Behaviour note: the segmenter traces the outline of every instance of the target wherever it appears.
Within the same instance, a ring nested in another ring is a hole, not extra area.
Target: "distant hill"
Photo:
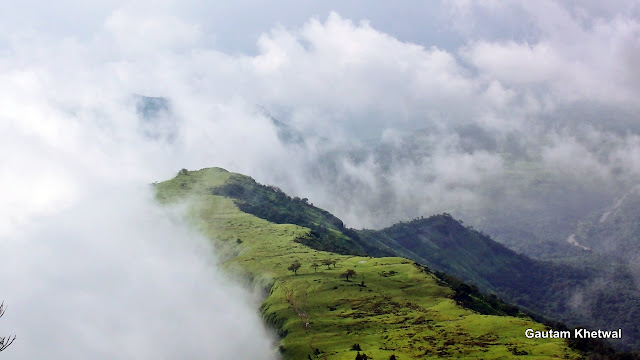
[[[595,328],[623,328],[626,335],[624,339],[615,343],[622,349],[637,349],[640,332],[639,323],[635,320],[640,314],[640,294],[632,275],[623,264],[616,264],[613,259],[599,258],[589,255],[586,259],[599,260],[589,264],[574,265],[580,258],[573,258],[565,263],[535,260],[515,252],[492,240],[486,235],[465,226],[448,215],[444,214],[397,224],[379,231],[365,230],[359,232],[362,238],[384,243],[399,253],[420,263],[456,276],[480,287],[483,291],[497,294],[506,300],[548,317],[562,320],[572,325],[583,325]]]
[[[568,266],[535,260],[517,253],[494,241],[486,235],[465,226],[448,214],[444,214],[397,224],[379,231],[365,230],[360,232],[364,238],[386,244],[408,257],[433,268],[458,276],[464,280],[476,284],[485,290],[497,292],[510,298],[518,300],[521,305],[546,313],[562,313],[563,309],[559,300],[570,297],[565,292],[583,283],[589,276],[588,272]],[[550,303],[562,307],[549,309],[543,305]]]
[[[640,187],[636,187],[615,200],[608,206],[585,217],[580,221],[574,234],[576,241],[594,252],[613,256],[627,261],[632,265],[638,264],[640,259]]]
[[[542,328],[517,309],[493,296],[482,295],[476,287],[464,284],[455,278],[400,257],[387,257],[391,253],[412,259],[417,257],[427,260],[426,253],[411,245],[412,236],[422,242],[435,234],[451,237],[471,233],[480,246],[470,251],[487,260],[486,273],[477,273],[478,284],[493,289],[508,288],[509,280],[503,282],[483,279],[501,272],[514,272],[526,285],[528,273],[509,270],[506,266],[536,266],[534,261],[510,251],[483,235],[466,228],[447,214],[396,226],[379,232],[349,230],[335,216],[308,203],[306,199],[291,198],[275,187],[261,185],[245,176],[213,168],[196,171],[182,170],[176,178],[155,185],[158,199],[166,204],[191,198],[188,212],[195,225],[216,242],[218,249],[227,259],[224,266],[248,279],[253,286],[264,290],[263,317],[282,335],[281,350],[284,358],[297,359],[324,354],[330,358],[344,358],[344,354],[355,354],[350,348],[356,344],[367,354],[382,358],[392,356],[446,356],[491,358],[529,354],[549,358],[578,356],[564,341],[530,341],[522,335],[527,326]],[[435,269],[466,247],[463,241],[442,254],[443,260],[427,263]],[[463,270],[461,275],[474,273],[473,267],[452,265]],[[477,255],[467,254],[458,264],[470,263]],[[342,277],[349,268],[357,273],[348,280]],[[436,236],[431,243],[446,249]],[[494,253],[500,255],[497,263],[489,259]],[[426,236],[425,228],[431,228],[433,232]]]

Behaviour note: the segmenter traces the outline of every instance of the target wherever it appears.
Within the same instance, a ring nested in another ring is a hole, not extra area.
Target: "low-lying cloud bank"
[[[257,311],[258,299],[216,270],[216,261],[213,248],[208,240],[190,230],[177,211],[157,207],[147,188],[99,187],[70,207],[56,214],[36,219],[19,235],[3,240],[0,270],[5,276],[2,295],[9,309],[2,320],[2,331],[15,333],[18,339],[7,351],[9,357],[25,359],[59,358],[64,359],[153,359],[202,358],[276,359],[274,340],[264,327]]]

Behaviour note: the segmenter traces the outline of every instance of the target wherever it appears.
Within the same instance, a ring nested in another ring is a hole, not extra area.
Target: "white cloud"
[[[145,271],[166,276],[168,283],[153,282],[156,276],[137,279],[150,287],[115,286],[109,263],[121,263],[130,243],[122,243],[119,236],[130,232],[147,240],[156,237],[156,232],[136,229],[127,217],[137,218],[121,202],[109,203],[105,192],[172,177],[179,168],[225,167],[282,187],[344,217],[349,226],[376,226],[400,219],[468,206],[492,200],[489,191],[505,172],[504,155],[544,160],[548,171],[561,174],[569,169],[585,178],[636,180],[639,173],[634,155],[640,147],[635,133],[625,134],[626,118],[608,110],[605,117],[591,112],[591,108],[615,109],[637,118],[639,22],[637,14],[620,2],[619,8],[599,17],[591,3],[579,7],[556,2],[462,2],[451,5],[460,18],[446,23],[458,31],[465,46],[433,46],[433,42],[409,43],[384,30],[383,10],[375,6],[343,12],[373,11],[371,22],[305,6],[281,14],[282,24],[276,26],[279,8],[251,7],[241,13],[232,6],[216,6],[203,2],[124,3],[107,1],[92,6],[73,2],[26,15],[24,23],[13,22],[6,13],[0,16],[0,142],[4,145],[0,160],[0,194],[7,204],[0,209],[0,236],[4,242],[22,237],[22,247],[4,254],[15,256],[3,266],[9,271],[26,273],[23,283],[45,284],[38,296],[16,286],[15,304],[14,323],[23,334],[30,334],[25,344],[44,344],[38,331],[83,328],[88,337],[80,337],[77,358],[91,357],[98,350],[93,341],[116,333],[97,319],[83,321],[72,307],[62,305],[50,328],[39,326],[49,307],[29,317],[28,309],[49,296],[62,304],[67,299],[88,313],[108,306],[95,300],[114,288],[148,303],[156,291],[180,294],[151,310],[163,311],[175,304],[189,304],[184,295],[199,290],[174,284],[174,275],[157,268],[154,261],[176,264],[150,243],[137,244],[156,256],[148,263],[120,269],[119,276]],[[137,113],[132,94],[168,97],[170,106],[157,128],[163,136],[149,137]],[[88,265],[72,259],[54,274],[62,282],[47,286],[48,275],[30,256],[31,251],[42,251],[42,266],[48,269],[77,252],[100,260],[82,277],[74,277]],[[255,109],[261,105],[304,136],[305,144],[283,144],[270,120]],[[152,342],[135,318],[120,343],[139,344],[142,358]],[[416,32],[442,22],[440,9],[406,24]],[[89,287],[85,296],[76,296],[75,281],[97,282],[105,276],[105,288]],[[228,51],[222,44],[247,41],[255,43],[249,52]],[[93,201],[126,214],[106,213],[101,220],[88,203]],[[246,320],[261,335],[249,307],[244,307]],[[227,343],[234,346],[246,340],[233,332]],[[188,321],[195,333],[202,326],[214,333],[219,329]],[[41,358],[34,349],[23,348],[25,358]],[[50,346],[61,354],[71,350],[53,341]],[[145,202],[134,196],[133,207],[141,211]],[[46,21],[48,13],[68,25]],[[90,224],[73,229],[74,218]],[[52,245],[42,244],[45,227]],[[384,135],[377,148],[368,141]],[[87,226],[103,230],[94,238]],[[63,7],[76,10],[78,17],[62,11]],[[256,19],[247,25],[234,19]],[[206,313],[205,306],[198,302],[196,310]],[[104,246],[104,259],[95,251]],[[205,279],[200,272],[189,279]],[[116,308],[128,312],[123,301]],[[16,12],[28,13],[15,3]],[[220,308],[233,305],[221,300]]]
[[[104,28],[114,37],[115,43],[129,55],[133,54],[137,55],[154,51],[169,50],[186,51],[202,40],[203,35],[197,25],[185,23],[179,18],[165,14],[156,15],[145,13],[134,14],[128,9],[121,8],[114,11],[105,21]]]
[[[378,136],[388,129],[406,130],[435,127],[447,133],[460,124],[477,124],[501,141],[514,132],[527,147],[537,143],[533,136],[545,137],[541,117],[552,117],[556,108],[570,107],[582,100],[610,106],[621,106],[633,110],[638,87],[634,67],[637,19],[621,15],[597,18],[589,9],[576,11],[549,1],[537,6],[515,2],[506,5],[494,2],[456,5],[463,15],[473,18],[479,10],[497,14],[524,13],[536,36],[510,40],[472,39],[457,54],[439,48],[403,42],[363,22],[357,23],[333,13],[324,21],[312,18],[299,28],[278,27],[257,37],[257,55],[230,54],[213,48],[208,40],[221,35],[208,33],[196,11],[203,5],[193,2],[181,7],[169,0],[152,8],[128,5],[102,9],[102,28],[94,29],[91,36],[51,38],[31,34],[27,42],[12,42],[2,62],[3,78],[8,84],[2,98],[4,118],[12,119],[12,127],[40,138],[60,154],[83,152],[92,156],[64,158],[97,176],[116,178],[115,172],[152,181],[155,174],[169,174],[172,168],[224,165],[253,174],[264,180],[287,177],[273,172],[297,173],[316,157],[317,146],[305,148],[311,153],[295,155],[285,167],[280,160],[287,151],[266,119],[254,115],[253,106],[260,105],[285,115],[284,119],[308,137],[309,144],[327,140],[311,140],[316,137],[341,141]],[[170,97],[179,135],[174,144],[156,144],[138,140],[140,126],[126,99],[132,92]],[[322,144],[321,149],[334,149],[334,145]],[[454,145],[449,151],[460,152]],[[96,167],[91,162],[108,165]]]
[[[462,52],[465,59],[476,67],[481,75],[491,79],[498,79],[508,86],[541,88],[554,96],[559,103],[584,100],[600,102],[629,107],[637,105],[636,98],[639,89],[636,80],[636,71],[633,60],[637,57],[638,39],[640,35],[640,23],[637,18],[630,17],[625,13],[619,13],[612,17],[604,18],[595,13],[587,12],[582,8],[566,7],[562,4],[552,1],[542,1],[535,4],[528,2],[514,2],[500,6],[500,11],[508,11],[504,8],[519,7],[527,16],[521,21],[534,23],[538,32],[534,38],[523,40],[480,40],[471,42]]]
[[[544,84],[561,75],[566,70],[558,60],[553,50],[546,43],[531,45],[527,43],[519,44],[512,42],[501,44],[490,42],[481,42],[473,45],[465,55],[481,70],[482,74],[490,78],[506,82],[512,85],[533,85]]]
[[[33,221],[25,232],[9,241],[4,240],[0,270],[9,276],[4,280],[3,295],[9,308],[3,320],[3,329],[17,334],[18,338],[6,353],[18,358],[119,359],[144,358],[170,359],[181,358],[245,358],[276,359],[274,346],[257,313],[257,304],[251,293],[240,288],[215,270],[214,252],[208,240],[187,230],[175,212],[161,209],[154,204],[147,189],[126,187],[96,186],[93,191],[63,211]]]

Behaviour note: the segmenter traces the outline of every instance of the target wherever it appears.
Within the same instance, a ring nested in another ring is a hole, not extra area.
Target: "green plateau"
[[[308,203],[307,199],[291,198],[277,188],[258,184],[249,177],[217,168],[210,168],[197,171],[182,170],[174,179],[155,184],[156,197],[163,204],[187,203],[187,218],[196,228],[213,241],[227,271],[244,279],[264,295],[260,310],[265,321],[279,336],[279,348],[283,359],[354,359],[360,354],[372,359],[453,358],[503,359],[512,357],[543,359],[579,359],[585,354],[570,347],[565,339],[527,339],[523,334],[527,328],[544,331],[548,328],[524,313],[492,296],[484,296],[476,288],[416,262],[413,258],[422,258],[427,249],[416,255],[409,245],[397,246],[404,240],[389,232],[376,234],[346,228],[335,216]]]

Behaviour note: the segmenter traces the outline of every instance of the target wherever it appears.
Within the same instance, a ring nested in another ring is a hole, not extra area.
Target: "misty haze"
[[[640,1],[410,1],[394,4],[331,1],[213,4],[198,0],[58,2],[10,1],[0,15],[0,197],[1,286],[0,357],[15,359],[290,359],[526,358],[615,359],[640,357]],[[530,334],[572,333],[621,334],[620,338],[528,338]]]

